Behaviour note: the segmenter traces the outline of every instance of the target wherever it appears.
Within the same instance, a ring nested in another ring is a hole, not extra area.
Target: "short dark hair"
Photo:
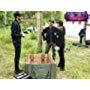
[[[57,23],[61,26],[63,26],[63,21],[59,20]]]
[[[17,10],[14,14],[15,19],[18,15],[19,16],[21,17],[21,13],[18,11]]]

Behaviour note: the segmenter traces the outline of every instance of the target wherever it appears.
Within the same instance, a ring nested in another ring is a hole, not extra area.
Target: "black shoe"
[[[17,70],[16,69],[15,74],[17,74],[23,73],[23,70],[19,70],[21,69]]]
[[[22,72],[24,71],[20,69],[17,71]]]
[[[64,71],[66,69],[63,67],[62,66],[59,62],[58,66],[60,69],[60,71]]]
[[[61,67],[61,64],[59,62],[58,67]]]

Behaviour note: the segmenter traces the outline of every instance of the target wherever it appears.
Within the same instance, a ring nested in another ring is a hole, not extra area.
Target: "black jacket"
[[[58,46],[60,47],[61,45],[64,49],[65,45],[65,31],[63,30],[57,29],[57,31],[54,37],[54,43]]]
[[[79,31],[79,36],[82,37],[86,36],[85,35],[85,29],[81,29],[80,33]]]
[[[15,19],[12,23],[11,28],[11,35],[13,39],[20,38],[21,38],[22,34],[21,36],[21,28],[19,22],[16,20]]]
[[[62,31],[64,35],[66,35],[66,31],[64,26],[62,26],[62,30],[60,31]]]
[[[54,33],[57,32],[57,28],[53,26],[52,28],[48,27],[43,30],[42,34],[44,41],[45,39],[47,43],[53,43],[54,39]]]

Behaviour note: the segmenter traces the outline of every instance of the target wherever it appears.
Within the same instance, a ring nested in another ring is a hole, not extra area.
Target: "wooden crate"
[[[32,56],[31,57],[35,56],[34,57],[36,58],[33,59],[36,59],[37,58],[37,60],[32,60],[33,62],[31,62],[29,58],[26,58],[25,68],[25,72],[31,76],[32,78],[37,79],[55,79],[56,77],[56,64],[52,62],[52,61],[49,54],[48,57],[45,58],[48,58],[46,60],[44,57],[45,61],[42,62],[42,58],[43,59],[41,56],[43,55],[37,54],[33,54],[35,55],[30,55],[26,57]],[[39,57],[38,59],[37,56]],[[47,60],[48,59],[49,59],[51,60]],[[45,56],[44,54],[43,56]],[[34,61],[35,61],[36,62],[34,62]]]

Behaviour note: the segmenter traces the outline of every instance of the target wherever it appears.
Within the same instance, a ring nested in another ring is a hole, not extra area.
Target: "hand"
[[[56,46],[55,45],[55,50],[58,51],[60,50],[60,47]]]
[[[21,33],[22,37],[25,37],[25,35],[22,31]]]

